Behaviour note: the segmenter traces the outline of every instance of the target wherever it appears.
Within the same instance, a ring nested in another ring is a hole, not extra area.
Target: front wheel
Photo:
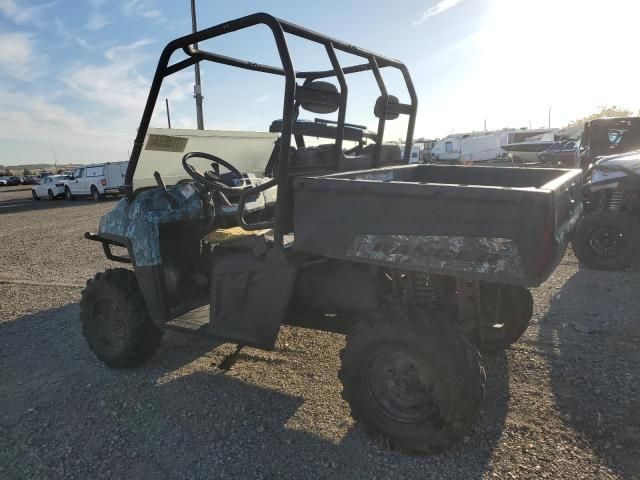
[[[49,189],[48,192],[48,196],[49,200],[53,201],[56,200],[56,196],[53,193],[51,189]]]
[[[580,263],[588,268],[599,270],[622,270],[633,262],[636,252],[637,246],[640,241],[640,225],[637,219],[627,213],[604,210],[600,210],[588,214],[582,218],[576,230],[572,244],[573,250]]]
[[[73,195],[68,187],[66,187],[65,190],[65,198],[67,201],[71,201],[75,199],[74,198]]]
[[[125,269],[111,269],[97,274],[93,279],[89,280],[86,287],[83,291],[80,303],[80,317],[82,325],[82,332],[88,343],[90,348],[100,360],[112,367],[123,368],[139,366],[154,355],[160,344],[162,333],[152,322],[147,310],[134,273]]]
[[[32,193],[32,197],[34,201],[39,201],[40,199],[34,190],[32,190],[31,193]]]
[[[362,320],[347,337],[345,347],[341,353],[341,368],[339,374],[343,387],[343,397],[350,406],[353,418],[371,435],[388,447],[414,452],[437,453],[445,450],[461,440],[470,427],[480,408],[484,394],[485,376],[477,350],[469,343],[459,329],[448,323],[425,317],[419,312],[399,307],[395,307]]]

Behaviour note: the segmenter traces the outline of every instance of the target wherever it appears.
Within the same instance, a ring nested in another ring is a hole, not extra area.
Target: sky
[[[418,0],[365,2],[352,0],[324,0],[320,2],[236,0],[197,0],[200,29],[260,10],[406,63],[410,71],[419,97],[416,137],[442,137],[449,134],[483,129],[485,120],[489,129],[547,126],[550,107],[552,126],[560,127],[572,120],[592,113],[602,105],[615,105],[638,111],[640,104],[636,89],[640,81],[640,66],[635,58],[636,33],[640,2],[626,0]],[[166,42],[190,32],[191,22],[188,0],[0,0],[0,165],[49,162],[85,163],[128,159],[158,58]],[[206,129],[267,131],[270,121],[281,117],[284,82],[280,77],[207,64],[202,71]],[[192,68],[165,79],[152,126],[166,127],[165,98],[169,99],[173,128],[195,128]],[[200,48],[261,63],[279,64],[274,42],[264,26],[204,42]],[[347,121],[376,128],[373,106],[379,93],[370,73],[350,77]],[[291,38],[290,49],[295,69],[325,69],[329,63],[323,48]],[[384,70],[389,92],[407,101],[408,97],[400,75]],[[407,120],[389,122],[387,141],[402,137]],[[344,64],[357,61],[345,54],[339,57]]]

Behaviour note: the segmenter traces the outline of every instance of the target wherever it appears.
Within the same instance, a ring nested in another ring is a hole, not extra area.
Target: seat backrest
[[[296,99],[300,102],[300,106],[307,111],[319,114],[325,114],[332,113],[338,110],[340,103],[340,95],[336,86],[331,83],[323,81],[314,81],[304,85],[298,86],[296,90]]]
[[[363,170],[373,168],[373,161],[375,156],[376,148],[375,143],[364,147],[360,155],[352,156],[343,155],[340,162],[339,169],[341,171]],[[382,144],[379,166],[396,165],[402,163],[400,147],[394,144]]]
[[[378,119],[383,117],[387,120],[393,120],[398,118],[399,114],[396,110],[396,108],[400,103],[398,98],[393,95],[388,95],[388,102],[385,102],[385,98],[381,96],[377,99],[374,108],[374,114]],[[387,111],[385,116],[385,106]]]
[[[290,174],[294,175],[309,174],[328,173],[337,170],[339,163],[335,153],[335,144],[324,144],[322,145],[298,148],[295,152],[290,161]]]
[[[381,154],[379,164],[379,166],[394,165],[401,164],[403,161],[400,148],[397,144],[383,144],[381,147]],[[373,158],[375,154],[376,144],[372,144],[367,146],[363,149],[363,153],[365,152]]]

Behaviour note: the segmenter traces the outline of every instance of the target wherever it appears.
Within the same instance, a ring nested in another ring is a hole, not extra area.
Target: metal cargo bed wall
[[[424,166],[403,167],[311,178],[300,178],[295,181],[295,249],[306,253],[422,271],[496,282],[534,286],[545,280],[558,253],[566,247],[566,241],[554,242],[555,216],[555,193],[553,189],[512,187],[525,181],[517,176],[524,170],[478,167],[485,171],[494,170],[493,175],[507,186],[462,185],[439,183],[426,183]],[[568,171],[528,170],[534,182],[553,183],[552,177],[562,177]],[[468,167],[438,166],[438,176],[454,178],[468,175],[462,170]]]

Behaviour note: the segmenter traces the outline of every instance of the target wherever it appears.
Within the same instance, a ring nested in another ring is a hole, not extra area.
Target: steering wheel
[[[244,185],[237,187],[232,187],[222,182],[219,173],[219,166],[221,165],[230,171],[236,177],[244,181],[242,173],[235,167],[228,162],[216,156],[201,152],[189,152],[183,156],[182,163],[183,167],[189,176],[198,184],[206,188],[220,192],[229,194],[240,193],[244,191],[247,187]],[[207,171],[203,174],[199,173],[188,161],[192,158],[203,158],[212,162],[213,171]]]

